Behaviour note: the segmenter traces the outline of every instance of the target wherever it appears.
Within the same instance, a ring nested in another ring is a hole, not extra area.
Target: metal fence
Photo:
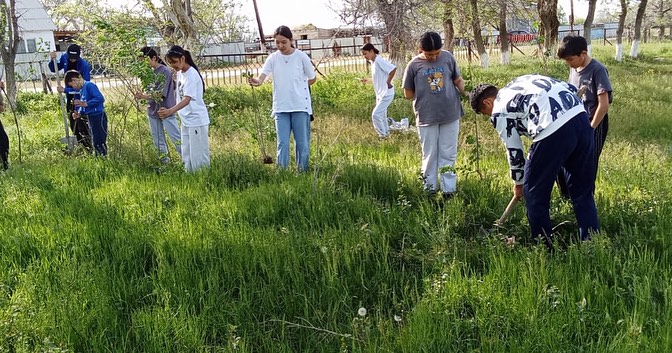
[[[195,59],[208,86],[219,85],[237,85],[247,82],[242,74],[248,73],[258,76],[269,53],[257,51],[257,52],[234,54],[216,54],[202,55]],[[310,56],[318,74],[323,76],[335,72],[368,72],[369,68],[365,60],[359,53],[360,45],[344,45],[337,48],[325,46],[321,47],[299,46],[299,48]],[[478,53],[472,40],[456,38],[453,44],[452,53],[461,64],[474,63],[479,61]],[[522,37],[514,37],[510,47],[512,54],[522,56],[531,56],[537,54],[540,48],[536,35],[527,35]],[[93,63],[97,71],[92,71],[92,80],[102,89],[120,87],[124,83],[112,74],[101,69]],[[591,35],[594,44],[615,45],[616,30],[611,28],[593,29]],[[43,91],[47,83],[53,86],[55,80],[52,73],[47,71],[45,80],[30,80],[20,82],[19,89],[26,91]],[[486,50],[490,57],[495,57],[499,55],[500,47],[500,39],[498,35],[483,36]],[[647,41],[670,40],[667,31],[662,32],[662,37],[658,31],[649,29],[645,37]],[[559,31],[559,39],[571,33],[583,36],[583,29],[577,29],[573,31]],[[628,43],[632,38],[632,32],[625,30],[623,37],[624,42]],[[28,67],[34,68],[47,63],[43,62],[29,62]],[[386,47],[383,42],[372,43],[383,52]]]

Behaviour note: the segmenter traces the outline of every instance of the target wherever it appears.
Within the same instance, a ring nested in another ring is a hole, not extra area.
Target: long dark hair
[[[205,83],[200,71],[197,66],[194,62],[190,51],[186,50],[179,46],[175,45],[170,48],[166,54],[166,58],[174,59],[178,59],[184,57],[187,64],[194,68],[198,73],[202,81],[203,85],[203,90],[205,93]]]
[[[426,51],[432,51],[437,50],[442,48],[442,40],[439,34],[435,32],[429,31],[423,34],[420,38],[419,43],[421,50]]]
[[[140,51],[141,51],[143,55],[151,59],[152,58],[156,58],[157,62],[162,65],[167,66],[165,62],[160,58],[157,52],[154,48],[147,46],[143,47]]]
[[[275,36],[279,35],[283,36],[291,40],[293,39],[293,35],[290,28],[286,26],[282,25],[275,29],[273,36]]]
[[[379,50],[375,48],[375,46],[374,45],[370,43],[366,43],[360,50],[361,51],[372,51],[376,54],[379,54]]]

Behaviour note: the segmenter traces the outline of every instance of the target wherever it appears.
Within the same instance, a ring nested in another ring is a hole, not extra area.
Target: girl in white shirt
[[[165,118],[178,113],[181,120],[182,158],[186,172],[191,172],[210,165],[210,155],[208,134],[210,119],[203,97],[204,91],[204,82],[193,60],[190,52],[178,46],[174,46],[166,53],[166,62],[177,72],[176,79],[176,96],[177,104],[171,108],[160,108],[158,112],[159,117]]]
[[[290,133],[293,132],[296,149],[296,163],[299,171],[308,171],[310,151],[310,117],[313,113],[309,88],[315,81],[315,71],[309,57],[304,53],[294,48],[291,30],[285,26],[279,26],[274,33],[274,38],[278,50],[268,57],[258,78],[248,78],[249,85],[260,86],[270,74],[273,78],[273,92],[272,115],[275,119],[277,138],[277,165],[285,170],[289,164]]]
[[[361,54],[372,64],[371,71],[374,91],[376,95],[376,104],[372,113],[372,120],[374,128],[379,137],[384,138],[389,137],[389,126],[387,116],[387,110],[394,97],[394,89],[392,82],[396,72],[396,66],[392,64],[379,55],[379,50],[375,48],[373,44],[367,43],[361,49]],[[368,80],[362,80],[365,82]]]

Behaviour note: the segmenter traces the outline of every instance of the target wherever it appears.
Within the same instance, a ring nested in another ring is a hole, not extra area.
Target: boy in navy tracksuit
[[[74,119],[72,115],[75,110],[73,103],[75,99],[79,99],[79,92],[71,87],[67,87],[67,82],[65,88],[58,87],[59,92],[66,94],[66,106],[71,129],[77,138],[77,141],[88,150],[91,150],[91,138],[86,118]],[[67,48],[66,52],[62,54],[57,64],[57,68],[54,67],[53,60],[48,63],[49,69],[53,72],[61,70],[66,71],[75,70],[80,73],[85,81],[90,81],[91,66],[85,59],[81,58],[81,49],[79,45],[73,44]],[[51,52],[49,57],[56,59],[56,52]]]
[[[555,79],[539,75],[527,75],[516,78],[499,91],[494,85],[480,84],[470,93],[471,105],[475,112],[488,115],[506,147],[511,174],[514,184],[513,190],[515,198],[525,198],[532,238],[544,237],[548,246],[552,247],[552,226],[550,218],[550,205],[551,191],[559,170],[563,167],[568,178],[568,188],[582,240],[588,240],[591,234],[600,230],[596,206],[594,199],[595,168],[593,131],[582,102],[576,95],[576,87]],[[529,136],[533,141],[526,159],[521,136]]]
[[[88,119],[90,130],[96,155],[107,156],[107,148],[106,144],[107,134],[107,117],[104,108],[104,97],[96,85],[89,81],[84,80],[79,72],[72,70],[65,73],[65,85],[80,91],[80,98],[73,101],[75,109],[72,117],[76,120],[84,117]]]

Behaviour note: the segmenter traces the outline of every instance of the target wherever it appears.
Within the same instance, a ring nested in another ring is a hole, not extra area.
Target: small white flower
[[[217,105],[213,102],[210,102],[208,105],[209,108],[212,108],[216,106]]]
[[[322,246],[320,249],[320,251],[324,254],[326,254],[328,250],[329,249],[325,246]]]
[[[362,317],[366,316],[367,314],[367,312],[366,308],[362,307],[361,306],[358,310],[358,315]]]
[[[395,322],[400,322],[402,321],[402,317],[399,315],[394,315],[394,318]]]

